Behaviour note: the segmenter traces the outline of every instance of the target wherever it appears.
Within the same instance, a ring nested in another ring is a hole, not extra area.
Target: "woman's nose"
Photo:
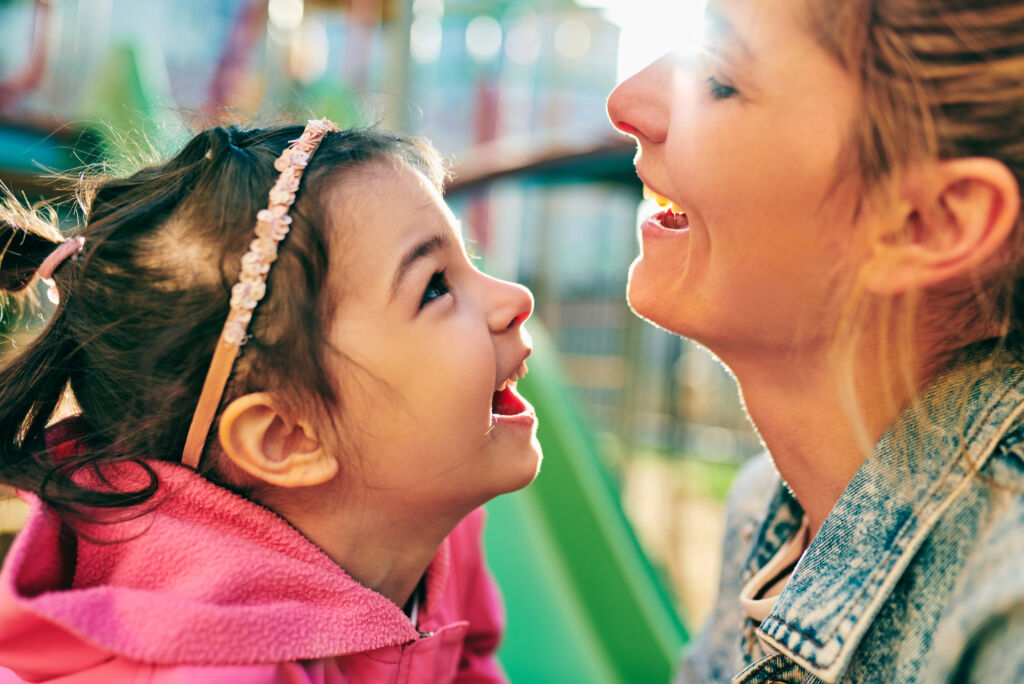
[[[524,286],[510,282],[491,278],[491,292],[488,313],[488,323],[492,332],[497,334],[507,330],[519,328],[529,317],[532,313],[534,304],[532,293]]]
[[[670,56],[666,55],[619,84],[608,97],[607,104],[608,115],[611,122],[618,130],[637,138],[639,142],[663,143],[668,135],[670,112],[670,98],[673,87],[673,70]]]

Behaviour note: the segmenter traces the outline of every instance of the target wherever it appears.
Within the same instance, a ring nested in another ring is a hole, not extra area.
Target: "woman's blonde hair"
[[[917,161],[966,157],[988,157],[1002,162],[1024,188],[1024,1],[990,0],[809,0],[807,18],[820,45],[859,80],[863,108],[851,133],[847,153],[863,198],[894,186],[884,183]],[[996,264],[956,287],[942,291],[941,307],[921,306],[936,302],[932,293],[914,292],[896,301],[883,302],[875,310],[883,325],[878,343],[885,358],[901,358],[905,374],[891,381],[915,383],[914,371],[937,359],[913,359],[914,337],[923,325],[945,342],[935,355],[945,358],[973,340],[998,334],[1004,347],[1024,348],[1024,287],[1018,285],[1024,275],[1024,232],[1020,217]],[[849,299],[837,339],[846,345],[857,330],[859,315],[864,312],[866,295],[855,290]]]

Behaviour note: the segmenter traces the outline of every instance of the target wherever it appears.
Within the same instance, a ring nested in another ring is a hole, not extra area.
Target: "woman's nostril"
[[[637,128],[630,124],[624,121],[617,121],[613,124],[618,130],[629,135],[636,136],[640,134],[640,132]]]

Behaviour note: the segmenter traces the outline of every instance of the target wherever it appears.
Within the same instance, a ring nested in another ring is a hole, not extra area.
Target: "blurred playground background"
[[[326,116],[344,125],[383,125],[429,137],[454,165],[447,196],[488,272],[527,284],[536,295],[535,352],[523,390],[538,408],[546,463],[535,486],[489,505],[488,553],[506,596],[510,628],[500,656],[513,681],[665,681],[678,650],[705,618],[715,591],[723,496],[739,464],[758,450],[728,375],[705,350],[637,320],[623,301],[627,268],[636,254],[636,216],[649,212],[632,168],[633,144],[613,132],[604,115],[604,99],[617,81],[673,47],[698,38],[702,2],[695,0],[0,0],[0,181],[30,201],[53,195],[52,175],[99,163],[119,173],[175,148],[196,129],[224,123],[248,124]],[[15,347],[18,310],[0,304],[0,355]],[[19,523],[18,504],[0,502],[0,516],[8,544]]]

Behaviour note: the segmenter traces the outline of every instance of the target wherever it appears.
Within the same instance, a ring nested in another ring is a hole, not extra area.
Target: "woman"
[[[1018,283],[1024,269],[1024,234],[1020,212],[1024,151],[1024,2],[897,0],[725,0],[709,4],[707,43],[699,56],[668,55],[618,86],[607,103],[613,125],[638,140],[637,173],[665,208],[640,226],[641,253],[631,269],[627,298],[640,316],[709,347],[735,374],[745,405],[772,459],[755,463],[739,477],[731,500],[719,599],[709,624],[687,653],[680,675],[683,681],[1024,681],[1024,375],[1024,297]]]

